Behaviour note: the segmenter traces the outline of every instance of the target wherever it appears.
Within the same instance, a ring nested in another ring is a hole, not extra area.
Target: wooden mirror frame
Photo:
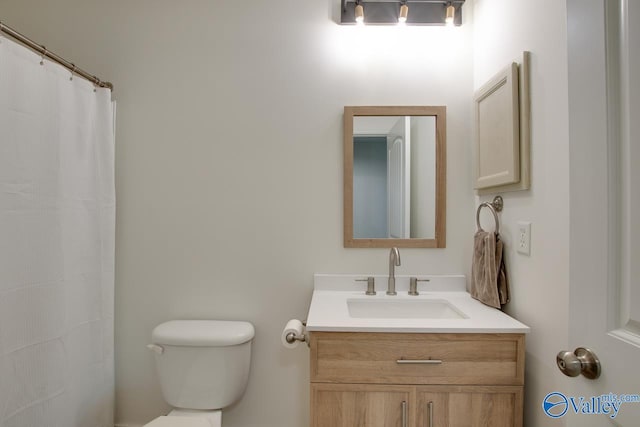
[[[446,106],[344,106],[344,187],[343,191],[344,233],[344,248],[388,248],[392,247],[407,248],[446,248]],[[436,161],[435,180],[435,238],[431,239],[412,238],[408,239],[376,238],[354,239],[353,234],[353,138],[353,118],[360,116],[436,116],[436,139],[435,144],[436,150],[435,157]]]

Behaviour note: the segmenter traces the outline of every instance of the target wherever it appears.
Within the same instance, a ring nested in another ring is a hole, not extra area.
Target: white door
[[[410,196],[411,192],[410,185],[410,145],[410,117],[401,117],[391,130],[387,138],[388,158],[388,207],[389,237],[394,238],[410,238]]]
[[[566,377],[567,392],[550,397],[545,410],[548,415],[564,418],[568,427],[640,426],[640,402],[636,401],[640,391],[640,312],[640,84],[640,5],[637,0],[567,0],[568,23],[570,164],[570,274],[569,341],[567,350],[572,352],[578,347],[588,347],[594,351],[601,363],[600,378],[590,380],[581,375],[574,378]]]
[[[404,231],[405,225],[404,220],[405,206],[404,199],[405,195],[404,186],[404,140],[400,137],[393,137],[390,143],[388,143],[388,169],[388,210],[389,232],[389,237],[394,238],[405,238]]]

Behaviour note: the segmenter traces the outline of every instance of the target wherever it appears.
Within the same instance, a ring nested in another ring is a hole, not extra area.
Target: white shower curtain
[[[98,88],[95,92],[92,84],[79,77],[72,78],[69,71],[45,59],[43,66],[39,55],[0,35],[0,427],[113,427],[114,374],[113,334],[115,194],[114,185],[114,108],[109,90]]]

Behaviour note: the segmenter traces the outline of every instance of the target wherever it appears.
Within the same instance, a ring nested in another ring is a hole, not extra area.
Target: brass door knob
[[[575,377],[581,374],[587,378],[591,379],[595,379],[599,377],[601,372],[601,368],[599,360],[593,351],[587,348],[579,347],[574,352],[566,351],[559,352],[556,358],[558,368],[566,375],[570,377]]]

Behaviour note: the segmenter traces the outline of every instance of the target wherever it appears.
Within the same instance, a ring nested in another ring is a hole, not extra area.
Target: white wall
[[[435,141],[436,130],[435,125],[435,117],[411,117],[411,236],[418,238],[435,238],[435,182],[436,178]]]
[[[555,365],[555,355],[567,346],[568,336],[569,261],[569,165],[566,1],[552,0],[474,0],[474,87],[478,88],[494,74],[511,61],[520,57],[523,50],[531,50],[532,185],[529,191],[503,194],[505,207],[501,215],[501,233],[507,249],[506,261],[511,283],[512,301],[507,307],[508,312],[532,328],[527,340],[525,401],[525,425],[531,427],[558,426],[565,422],[547,417],[540,408],[545,395],[563,385],[563,377]],[[520,220],[532,221],[531,257],[515,253],[516,222]],[[490,225],[494,219],[488,217],[483,220]],[[487,196],[476,202],[493,199]]]
[[[145,348],[154,325],[176,318],[246,319],[254,323],[257,332],[249,387],[241,403],[225,412],[225,426],[298,427],[308,424],[308,351],[303,346],[288,352],[279,343],[279,333],[289,317],[305,317],[311,293],[313,272],[385,274],[387,266],[387,249],[342,249],[342,110],[344,105],[448,105],[447,250],[402,250],[402,273],[461,273],[468,267],[474,211],[470,172],[470,104],[473,82],[471,67],[471,25],[458,28],[358,28],[335,25],[338,0],[210,1],[128,0],[0,0],[0,19],[99,76],[114,82],[118,109],[117,150],[116,323],[117,420],[124,425],[144,423],[167,409],[159,392],[151,354]],[[533,311],[555,303],[539,290],[554,287],[566,274],[553,258],[549,273],[534,275],[545,282],[515,286],[516,309],[529,321]],[[537,73],[550,72],[543,94],[551,97],[533,111],[539,116],[543,107],[553,107],[542,119],[556,122],[555,69],[549,64],[563,55],[533,56]],[[543,210],[546,200],[560,202],[557,190],[542,191],[555,180],[542,174],[535,176],[540,208],[530,210],[535,229],[556,212]],[[534,237],[534,251],[541,254],[536,269],[566,246],[562,229],[545,233],[560,239],[549,243],[547,256],[539,237]],[[563,132],[550,124],[536,131],[535,140],[562,141]],[[544,150],[533,154],[549,158],[551,170],[560,161]],[[507,199],[507,212],[515,211],[517,203]],[[528,361],[534,368],[544,362],[531,356]],[[533,310],[520,308],[528,296]],[[519,265],[516,275],[532,268],[528,265]],[[530,324],[549,330],[542,320]],[[534,334],[531,345],[540,344]],[[475,80],[486,74],[480,69]]]

